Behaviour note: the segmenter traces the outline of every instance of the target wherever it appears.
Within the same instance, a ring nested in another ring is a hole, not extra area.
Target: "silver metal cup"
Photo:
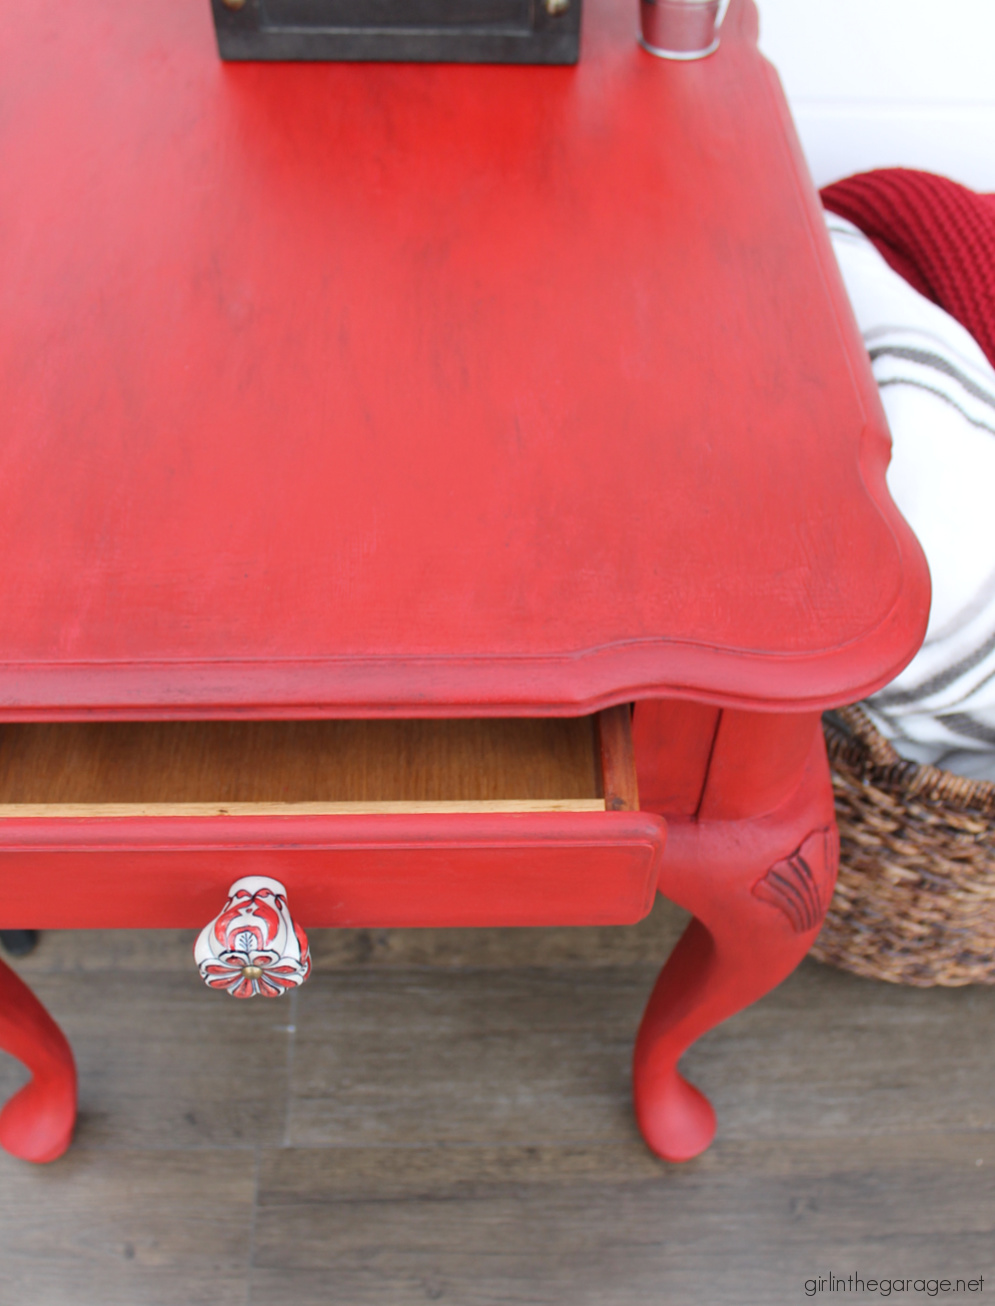
[[[640,0],[640,44],[650,53],[659,57],[677,60],[692,60],[705,57],[715,51],[719,44],[719,31],[730,0]]]

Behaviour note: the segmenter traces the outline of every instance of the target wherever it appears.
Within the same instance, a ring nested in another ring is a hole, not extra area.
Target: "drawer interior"
[[[629,810],[638,808],[628,704],[587,717],[402,720],[218,721],[19,723],[0,725],[0,817],[168,814],[248,814],[253,812],[470,811]]]

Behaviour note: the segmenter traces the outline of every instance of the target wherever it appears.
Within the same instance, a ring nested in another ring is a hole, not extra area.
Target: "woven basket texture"
[[[867,977],[916,986],[995,984],[995,783],[968,780],[937,768],[904,760],[856,705],[825,714],[823,723],[831,766],[841,845],[841,867],[834,898],[811,955],[819,960]]]

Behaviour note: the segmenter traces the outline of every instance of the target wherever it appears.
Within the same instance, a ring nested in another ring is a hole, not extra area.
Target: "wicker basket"
[[[837,888],[823,928],[811,953],[815,958],[863,976],[916,986],[995,984],[995,783],[968,780],[939,769],[902,759],[857,706],[825,714],[824,727],[831,766],[841,842],[841,866]]]

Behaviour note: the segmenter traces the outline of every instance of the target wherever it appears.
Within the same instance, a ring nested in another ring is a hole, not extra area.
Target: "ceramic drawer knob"
[[[303,983],[310,973],[311,963],[306,934],[294,922],[288,909],[284,884],[263,875],[239,878],[231,887],[225,907],[217,917],[201,931],[194,948],[194,956],[202,977],[209,987],[226,990],[236,999],[257,996],[276,997]]]

